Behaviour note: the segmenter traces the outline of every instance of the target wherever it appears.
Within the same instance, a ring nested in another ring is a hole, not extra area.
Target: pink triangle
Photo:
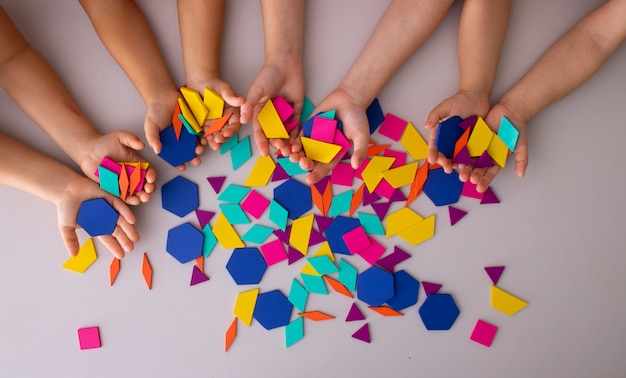
[[[359,309],[356,304],[357,303],[353,303],[345,320],[346,322],[353,321],[363,320],[366,318],[365,317]]]
[[[190,286],[194,286],[195,285],[209,280],[209,276],[208,278],[198,267],[194,265],[193,268]]]
[[[312,229],[311,232],[309,242],[309,246],[312,246],[323,242],[326,241],[326,238],[320,233],[314,229]]]
[[[285,231],[278,229],[274,230],[274,232],[273,232],[283,243],[288,244],[289,244],[291,225],[288,225]]]
[[[366,206],[377,201],[382,197],[376,193],[370,193],[368,189],[366,188],[364,189],[363,198],[363,206]]]
[[[396,189],[392,194],[390,200],[389,198],[389,202],[395,202],[404,201],[407,199],[403,192],[399,189]]]
[[[458,127],[463,128],[461,129],[465,130],[469,127],[473,127],[475,124],[478,118],[478,116],[476,115],[472,115],[462,121],[458,124]]]
[[[276,164],[271,180],[271,182],[279,181],[288,179],[290,176],[280,164]]]
[[[207,177],[207,180],[217,194],[220,192],[226,178],[227,177],[222,176],[218,176],[220,177]]]
[[[469,165],[473,165],[474,164],[472,159],[466,146],[464,146],[457,154],[453,159],[453,163]]]
[[[431,294],[435,294],[439,291],[442,286],[441,284],[432,283],[424,281],[422,281],[422,285],[425,292],[427,296]]]
[[[354,333],[352,335],[353,338],[369,343],[371,342],[368,323],[366,323]]]
[[[455,224],[467,214],[467,212],[465,211],[452,206],[448,206],[449,213],[451,226],[455,225]]]
[[[195,213],[200,224],[200,228],[203,230],[207,223],[208,224],[215,214],[214,212],[205,211],[201,210],[195,210]]]
[[[474,168],[488,168],[494,166],[493,161],[486,150],[485,150],[479,158],[474,164]]]
[[[412,256],[405,251],[394,245],[394,252],[383,258],[377,261],[377,265],[381,267],[390,272],[393,272],[396,265],[406,260]]]
[[[326,217],[315,215],[315,219],[319,232],[322,233],[326,230],[328,226],[332,223],[334,219]]]
[[[375,203],[370,206],[374,209],[374,210],[378,216],[381,221],[384,219],[387,214],[388,211],[390,206],[390,202],[385,202],[381,203]]]
[[[295,262],[299,260],[304,257],[304,255],[292,247],[290,246],[288,246],[288,265],[290,265]]]
[[[492,267],[486,267],[484,268],[489,277],[495,286],[498,282],[502,274],[505,267],[503,266],[494,266]]]
[[[480,204],[487,204],[500,203],[500,201],[496,195],[491,188],[492,187],[488,187],[484,194],[482,199],[481,200]]]

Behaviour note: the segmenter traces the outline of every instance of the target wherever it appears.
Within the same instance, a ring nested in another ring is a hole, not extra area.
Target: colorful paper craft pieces
[[[377,264],[384,269],[390,272],[393,272],[396,265],[406,260],[412,256],[397,246],[394,246],[394,252],[383,258],[378,260]]]
[[[142,267],[142,274],[145,282],[149,290],[151,290],[152,282],[153,270],[147,256],[147,253],[144,252],[143,256]]]
[[[478,117],[477,121],[473,128],[467,144],[467,148],[469,152],[471,157],[479,157],[487,148],[494,134],[493,132],[481,117]]]
[[[262,254],[266,261],[268,266],[271,266],[287,259],[287,256],[283,244],[278,238],[274,240],[261,246],[260,249]]]
[[[175,167],[179,166],[195,158],[195,150],[197,142],[197,137],[189,133],[186,129],[182,129],[180,133],[180,138],[177,139],[174,128],[171,126],[160,132],[159,136],[162,146],[161,152],[157,155],[172,166]]]
[[[377,203],[371,204],[371,206],[374,211],[381,221],[386,218],[387,214],[388,211],[391,205],[391,202],[383,202],[381,203]]]
[[[388,306],[380,306],[376,307],[372,306],[368,306],[369,309],[383,316],[388,317],[400,316],[404,316],[404,314]]]
[[[81,350],[92,349],[101,347],[101,341],[99,333],[99,327],[87,327],[78,329],[79,346]]]
[[[204,229],[204,227],[208,224],[215,214],[214,212],[200,210],[196,209],[195,213],[200,225],[200,228]]]
[[[455,322],[459,314],[459,310],[452,296],[446,293],[447,294],[432,294],[428,296],[420,307],[418,312],[427,330],[449,330]]]
[[[415,224],[399,232],[398,236],[410,244],[414,246],[427,240],[434,236],[435,228],[435,216],[434,214]]]
[[[469,136],[471,132],[471,128],[467,128],[459,138],[455,144],[453,155],[453,163],[462,151],[467,151],[461,158],[469,160],[471,165],[471,158],[467,149],[467,143],[469,139]]]
[[[384,179],[394,188],[399,188],[404,186],[409,185],[413,182],[418,168],[418,162],[413,162],[399,167],[388,170],[382,173]]]
[[[239,144],[239,136],[240,135],[236,134],[222,144],[219,151],[220,155],[223,155],[230,151],[234,148]]]
[[[481,199],[480,204],[493,204],[500,203],[500,201],[494,192],[491,188],[492,187],[488,187],[486,191],[484,193]]]
[[[300,118],[300,122],[305,122],[311,115],[315,108],[315,106],[305,95],[304,98],[303,107]]]
[[[325,285],[324,280],[322,276],[316,275],[304,274],[300,273],[304,286],[309,293],[314,293],[318,294],[327,295],[328,291]]]
[[[211,228],[210,224],[206,224],[202,231],[204,238],[202,250],[203,256],[204,258],[208,258],[211,253],[216,245],[217,245],[218,241],[216,237]]]
[[[269,219],[280,229],[284,231],[287,227],[288,216],[288,212],[286,209],[273,199],[270,202]]]
[[[357,216],[360,222],[366,233],[373,235],[386,235],[379,217],[375,215],[359,212],[358,211]]]
[[[394,296],[386,302],[391,308],[397,311],[400,311],[416,304],[418,300],[419,289],[420,285],[418,281],[405,270],[401,270],[393,273],[394,291]]]
[[[254,319],[258,321],[266,330],[269,330],[287,325],[291,317],[293,306],[285,296],[283,293],[278,290],[271,291],[259,294],[257,298],[256,304],[253,315]]]
[[[325,231],[325,234],[329,243],[331,250],[335,253],[350,255],[350,251],[345,243],[343,239],[343,235],[361,225],[357,219],[340,216],[337,216]]]
[[[284,169],[288,176],[295,176],[308,173],[307,171],[300,168],[299,163],[295,163],[290,161],[289,158],[279,158],[278,160],[277,158],[278,165]],[[290,177],[284,177],[286,178],[284,179],[288,178]]]
[[[259,244],[263,243],[272,233],[274,229],[256,224],[252,224],[254,225],[240,238],[244,241]]]
[[[465,211],[452,206],[448,206],[450,221],[451,226],[453,226],[461,219],[466,215],[467,215],[467,212]]]
[[[249,248],[235,248],[230,257],[226,266],[226,268],[237,285],[259,284],[267,268],[267,264],[264,258],[257,248],[247,247]]]
[[[292,178],[277,186],[274,190],[274,200],[288,211],[288,218],[294,220],[300,217],[310,210],[312,209],[312,196],[310,187]]]
[[[232,203],[239,203],[248,195],[251,190],[250,188],[237,185],[231,184],[217,197],[217,200]]]
[[[527,302],[524,301],[501,289],[493,285],[491,288],[491,303],[492,307],[498,310],[507,315],[511,316],[515,314],[520,311],[527,306]]]
[[[212,230],[219,243],[222,247],[227,249],[234,248],[240,248],[244,247],[244,243],[240,238],[236,231],[226,218],[224,214],[220,213],[217,218]]]
[[[203,282],[209,281],[209,277],[204,274],[201,269],[194,265],[193,267],[192,274],[190,282],[190,286],[193,286]]]
[[[397,234],[401,231],[406,229],[422,221],[425,218],[422,217],[409,207],[404,207],[388,215],[386,219],[386,229],[385,236],[390,237]]]
[[[110,278],[110,286],[112,286],[114,282],[115,281],[120,269],[120,259],[114,257],[111,263],[109,268]]]
[[[192,89],[185,87],[181,87],[180,91],[184,99],[192,113],[194,118],[198,125],[202,125],[205,121],[209,112],[208,108],[204,103],[200,94],[196,91]],[[182,114],[183,109],[180,105],[180,101],[183,99],[179,99],[179,105]]]
[[[347,315],[345,320],[346,322],[363,320],[366,318],[365,317],[356,304],[357,303],[352,303],[351,307]]]
[[[233,170],[237,170],[246,162],[252,157],[252,152],[250,142],[250,138],[251,137],[247,136],[238,143],[238,144],[231,149],[231,161]]]
[[[426,296],[430,296],[429,295],[438,293],[438,292],[442,286],[441,284],[434,283],[423,281],[422,280],[422,285]]]
[[[494,166],[493,160],[491,158],[487,150],[485,150],[480,156],[474,164],[473,163],[474,168],[489,168]]]
[[[110,170],[109,170],[102,166],[99,166],[98,169],[100,184],[100,188],[113,195],[119,197],[121,196],[119,184],[119,178],[117,174]]]
[[[470,336],[471,340],[483,345],[487,347],[490,347],[496,335],[498,328],[496,326],[479,319],[476,323],[474,328]]]
[[[288,299],[294,306],[299,311],[304,313],[306,305],[308,298],[308,291],[294,278],[292,282]]]
[[[302,146],[304,150],[306,156],[310,159],[314,161],[326,164],[331,162],[339,153],[342,149],[341,145],[325,142],[303,136],[301,138]]]
[[[216,133],[217,132],[223,129],[227,124],[233,113],[228,113],[227,115],[223,116],[212,121],[212,122],[208,129],[205,131],[203,136],[206,137]]]
[[[452,159],[456,142],[460,138],[464,131],[459,125],[462,120],[462,118],[458,116],[453,116],[442,122],[438,125],[435,143],[436,148],[448,159]]]
[[[370,344],[371,340],[368,323],[366,323],[354,333],[353,332],[352,337],[359,340]]]
[[[78,254],[75,256],[68,258],[62,267],[69,270],[79,273],[83,273],[87,269],[96,261],[97,255],[93,239],[89,238],[80,248]]]
[[[237,318],[234,318],[225,335],[225,352],[227,352],[230,348],[236,337],[237,333]]]
[[[371,265],[375,265],[378,260],[385,252],[385,247],[381,244],[371,237],[366,237],[368,238],[369,246],[355,253],[360,256]]]
[[[78,211],[77,220],[77,224],[80,226],[92,237],[112,234],[115,229],[119,215],[117,211],[103,198],[97,198],[88,200],[82,202]]]
[[[357,253],[369,247],[370,247],[371,243],[369,238],[362,226],[359,226],[349,231],[342,236],[343,240],[351,254]]]
[[[274,172],[276,165],[274,161],[271,156],[260,156],[257,160],[249,175],[244,184],[246,186],[265,186],[269,182],[271,177]]]
[[[198,185],[181,176],[177,176],[165,184],[161,187],[162,201],[162,207],[166,210],[182,218],[183,217],[192,211],[197,209],[199,205],[199,192]]]
[[[302,317],[298,317],[285,326],[285,333],[286,347],[288,348],[301,340],[304,336],[304,320]]]
[[[441,206],[450,205],[458,202],[463,186],[463,182],[460,181],[458,173],[454,170],[448,175],[441,167],[433,170],[429,171],[428,178],[424,184],[423,191],[436,206]]]
[[[383,178],[383,172],[388,170],[394,162],[395,158],[391,157],[377,156],[373,156],[370,160],[366,167],[363,170],[361,174],[367,188],[370,192],[374,192],[374,191],[380,182]]]
[[[453,159],[453,163],[460,164],[471,165],[475,164],[474,163],[467,149],[467,147],[463,147],[459,152]]]
[[[382,123],[384,119],[384,114],[380,105],[379,101],[376,97],[366,110],[366,115],[368,119],[369,127],[370,131],[370,135],[374,133]]]
[[[511,122],[503,115],[501,119],[500,125],[498,131],[498,135],[507,146],[511,152],[515,151],[516,144],[519,136],[519,132]]]
[[[319,275],[324,275],[336,273],[338,272],[338,269],[333,262],[328,256],[318,256],[316,257],[312,257],[307,259],[308,262]]]
[[[391,139],[395,141],[399,141],[403,134],[408,122],[388,112],[378,130],[379,134],[386,136]]]
[[[271,99],[268,99],[261,110],[258,115],[258,121],[265,135],[268,139],[279,138],[284,139],[288,139],[289,135],[286,130],[284,125]]]
[[[289,238],[289,242],[293,247],[304,255],[306,255],[308,249],[314,218],[314,214],[309,214],[309,215],[295,219],[292,224],[291,232]]]
[[[225,103],[221,96],[210,88],[205,87],[203,101],[208,109],[207,119],[216,119],[222,117]]]
[[[191,133],[200,133],[202,130],[202,125],[205,119],[202,119],[202,122],[199,121],[193,111],[185,100],[179,97],[178,103],[181,113],[179,117],[185,126],[190,128],[188,131]],[[192,100],[192,105],[198,113],[198,117],[206,117],[206,108],[202,102],[197,103],[192,99],[193,93],[191,92],[187,92]],[[199,97],[200,97],[197,92],[193,91]],[[182,87],[181,90],[182,93]]]
[[[428,144],[420,134],[411,122],[409,122],[406,127],[404,133],[399,141],[409,154],[414,160],[421,160],[426,158],[427,154]]]
[[[349,298],[354,298],[352,294],[346,286],[344,285],[339,281],[329,276],[323,276],[325,281],[332,287],[334,291],[345,296]]]
[[[226,178],[224,176],[221,176],[217,177],[207,177],[207,180],[217,195],[220,192]]]
[[[394,296],[394,284],[393,276],[388,272],[377,266],[372,266],[358,275],[357,278],[357,298],[371,306],[377,307],[380,306],[389,300]]]
[[[493,266],[491,267],[485,267],[484,269],[488,275],[493,284],[493,285],[497,285],[498,282],[503,272],[505,267],[503,266]]]
[[[182,121],[179,116],[181,115],[181,111],[178,102],[176,102],[172,118],[172,126],[174,129],[175,135],[177,142],[180,138],[181,132],[183,125]]]
[[[478,116],[477,115],[473,115],[471,116],[466,118],[462,121],[459,123],[459,127],[463,129],[464,130],[470,129],[475,125],[477,120],[478,120]]]
[[[333,316],[320,311],[310,311],[308,312],[301,312],[297,314],[303,318],[304,318],[315,321],[318,321],[331,320],[336,318]]]
[[[477,190],[477,184],[474,184],[469,180],[463,184],[461,195],[467,197],[472,198],[481,199],[484,197],[484,193],[479,193]]]
[[[508,146],[504,142],[498,135],[494,134],[487,148],[487,152],[492,159],[497,164],[502,168],[504,168],[509,152]]]
[[[259,289],[255,288],[247,291],[241,292],[237,295],[235,305],[233,311],[234,315],[248,327],[250,327],[253,318],[253,314],[256,303],[257,298],[259,294]]]
[[[167,240],[166,251],[173,257],[182,264],[189,262],[197,258],[203,254],[204,234],[198,230],[188,222],[187,222],[169,230]]]
[[[223,204],[218,205],[222,213],[221,213],[228,221],[232,225],[245,224],[249,224],[250,221],[246,214],[241,207],[241,206],[235,203],[227,203]]]
[[[337,195],[333,197],[328,212],[328,217],[336,217],[337,215],[349,212],[352,200],[353,194],[353,190],[348,190],[344,192]]]
[[[304,257],[304,255],[291,246],[288,246],[288,253],[287,251],[288,259],[288,265],[290,265],[298,261]]]
[[[331,183],[334,185],[338,185],[352,187],[353,183],[354,174],[354,170],[350,164],[344,163],[338,163],[332,171],[331,174]]]

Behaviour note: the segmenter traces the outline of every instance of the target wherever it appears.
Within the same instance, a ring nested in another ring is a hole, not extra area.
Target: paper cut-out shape
[[[202,229],[208,224],[215,214],[214,212],[200,210],[196,209],[195,212],[197,218]]]
[[[273,199],[270,202],[269,218],[278,228],[282,230],[286,230],[288,217],[288,212],[286,209]]]
[[[467,144],[471,130],[470,128],[467,128],[459,138],[455,144],[453,155],[453,162],[458,159],[459,154],[463,151],[467,151]],[[465,159],[469,159],[470,163],[468,164],[471,164],[471,158],[469,154],[469,152],[467,152],[465,157],[465,154],[460,158]]]
[[[481,206],[483,204],[495,204],[500,203],[499,199],[491,188],[492,187],[488,187],[486,191],[484,193],[482,198],[480,202]]]
[[[193,266],[192,274],[190,282],[190,286],[193,286],[203,282],[209,281],[209,277],[204,274],[201,269],[196,266]]]
[[[357,253],[369,247],[371,244],[370,240],[363,227],[359,226],[349,231],[342,236],[347,247],[349,251],[353,254]]]
[[[473,115],[468,117],[459,123],[459,127],[463,129],[464,130],[471,129],[475,125],[478,118],[478,116],[477,115]]]
[[[371,237],[368,237],[369,245],[365,248],[357,252],[355,252],[371,265],[375,265],[378,260],[385,252],[385,247],[381,244]]]
[[[224,108],[224,101],[220,95],[210,88],[205,87],[203,100],[205,105],[208,109],[207,119],[214,119],[222,117]]]
[[[319,275],[325,275],[339,272],[338,269],[334,264],[332,260],[327,256],[318,256],[316,257],[307,258],[309,263],[317,273]]]
[[[366,318],[363,314],[359,309],[356,304],[357,303],[352,303],[351,307],[347,315],[345,320],[346,322],[363,320]]]
[[[515,151],[516,144],[519,136],[519,132],[511,122],[503,115],[501,119],[500,125],[498,131],[498,135],[507,146],[511,152]]]
[[[240,238],[244,241],[258,244],[262,244],[272,233],[274,229],[256,224],[253,224],[251,228]]]
[[[447,294],[432,294],[428,296],[418,310],[419,315],[427,330],[449,330],[455,322],[459,314],[459,310],[452,296],[446,293]]]
[[[380,306],[376,307],[372,306],[368,306],[369,309],[376,312],[381,315],[386,317],[403,316],[404,316],[404,314],[388,306]]]
[[[233,113],[228,113],[227,115],[223,116],[220,118],[214,120],[206,131],[205,131],[203,136],[206,137],[211,135],[223,129],[227,124]]]
[[[265,186],[269,181],[275,169],[276,165],[271,156],[259,156],[247,179],[244,184],[246,186]]]
[[[233,312],[237,319],[241,321],[248,327],[250,327],[253,318],[253,314],[259,292],[259,288],[255,288],[247,291],[241,292],[237,295]]]
[[[218,200],[231,203],[240,203],[248,194],[251,190],[250,188],[237,185],[231,184],[217,197]]]
[[[110,276],[110,286],[112,286],[120,270],[120,259],[114,257],[111,263],[109,268]]]
[[[252,152],[250,142],[250,138],[251,137],[247,136],[240,141],[237,145],[232,148],[231,153],[231,161],[233,170],[237,170],[246,162],[252,157]]]
[[[226,218],[231,225],[245,224],[249,224],[250,221],[246,214],[241,207],[241,206],[235,203],[227,203],[225,204],[220,204],[218,205],[222,213],[221,214],[226,217]]]
[[[370,192],[374,192],[374,191],[380,182],[383,178],[383,172],[388,170],[394,162],[395,158],[391,157],[377,156],[373,156],[361,174],[367,188]]]
[[[416,304],[418,300],[419,289],[420,285],[418,281],[406,271],[402,270],[393,273],[394,289],[394,296],[386,302],[391,308],[397,311],[400,311]]]
[[[474,341],[487,347],[490,347],[496,335],[498,328],[496,326],[479,319],[476,323],[471,335],[470,334],[470,339]]]
[[[387,256],[377,261],[377,264],[384,269],[390,272],[393,272],[395,266],[411,257],[407,252],[396,246],[394,248],[394,252]]]
[[[399,141],[403,134],[408,122],[388,112],[379,128],[378,133],[387,137],[395,141]]]
[[[216,237],[211,228],[210,224],[206,224],[202,231],[204,239],[202,250],[204,258],[208,258],[211,253],[218,242]]]
[[[331,184],[352,187],[353,183],[354,174],[354,170],[350,164],[344,163],[338,163],[332,171],[331,174]]]
[[[499,136],[494,134],[488,146],[487,151],[489,155],[493,160],[497,164],[502,168],[504,168],[509,152],[509,150],[507,146],[504,142]]]
[[[493,166],[494,166],[493,160],[492,159],[489,155],[489,154],[487,150],[485,150],[480,156],[474,164],[473,163],[474,168],[489,168]]]
[[[472,157],[477,157],[481,155],[487,148],[494,134],[493,132],[481,117],[478,118],[469,138],[467,145],[467,149]]]
[[[388,272],[377,266],[373,266],[359,274],[357,278],[357,295],[358,299],[372,306],[377,307],[383,304],[394,296],[394,287],[393,276]]]
[[[330,217],[336,217],[337,215],[349,212],[352,200],[353,194],[353,190],[348,190],[344,192],[339,194],[338,194],[332,198],[332,201],[330,201],[330,207],[327,215]],[[326,206],[326,201],[324,201],[324,202]]]
[[[315,321],[318,321],[331,320],[336,318],[333,316],[320,311],[309,311],[307,312],[300,312],[298,315],[304,318]]]
[[[384,202],[380,203],[375,203],[371,205],[372,208],[381,221],[386,218],[387,214],[388,211],[391,205],[391,202]]]
[[[366,323],[354,333],[352,335],[353,338],[360,340],[367,343],[370,343],[371,341],[368,322]]]
[[[292,178],[277,186],[274,190],[274,200],[288,211],[288,218],[294,220],[302,216],[312,208],[312,199],[310,187]]]
[[[183,123],[179,117],[181,114],[180,105],[179,107],[178,102],[176,102],[172,118],[172,127],[174,128],[175,136],[177,141],[180,139],[181,131],[183,127]]]
[[[288,265],[290,265],[298,261],[304,257],[304,255],[291,246],[288,246],[288,253],[287,251],[288,259]]]
[[[320,141],[328,143],[332,143],[334,138],[334,133],[337,127],[337,121],[333,119],[329,119],[321,117],[313,117],[313,124],[311,134],[311,138]]]
[[[224,214],[220,213],[218,216],[212,231],[215,235],[218,241],[222,247],[227,249],[234,248],[240,248],[244,247],[244,243],[240,238],[236,231],[233,227],[228,221]]]
[[[166,250],[169,254],[182,264],[189,262],[197,258],[203,254],[203,250],[204,234],[187,222],[173,228],[168,231]]]
[[[422,284],[424,291],[426,295],[427,296],[438,293],[438,292],[442,286],[441,284],[433,283],[425,281],[422,281]]]
[[[196,91],[192,89],[185,87],[181,87],[180,90],[181,94],[182,94],[198,125],[202,125],[205,121],[209,112],[208,108],[203,101],[201,95]],[[181,112],[182,114],[182,107]]]
[[[267,268],[267,263],[257,248],[247,247],[249,248],[235,248],[230,257],[226,266],[226,268],[237,285],[259,284]]]
[[[466,215],[467,215],[467,212],[465,211],[452,206],[448,206],[450,221],[451,226],[453,226],[461,219]]]
[[[448,174],[441,168],[429,171],[428,178],[425,183],[423,189],[424,192],[436,206],[441,206],[450,205],[458,202],[463,186],[463,182],[460,181],[458,173],[453,170],[452,173]]]
[[[260,247],[261,252],[266,261],[268,266],[271,266],[287,259],[287,256],[282,242],[278,238]]]
[[[371,235],[386,235],[379,217],[375,215],[359,212],[358,211],[357,216],[362,226],[367,233]]]
[[[491,267],[485,267],[484,269],[488,275],[493,284],[493,285],[497,285],[498,282],[503,272],[505,267],[503,266],[493,266]]]
[[[271,291],[259,294],[254,311],[253,316],[267,331],[278,327],[286,326],[289,322],[293,308],[293,305],[288,300],[283,293],[278,290]]]
[[[410,185],[414,180],[418,167],[418,162],[414,162],[405,165],[382,172],[383,178],[394,188],[398,188],[402,187],[406,185]]]
[[[423,221],[424,218],[422,217],[409,207],[404,207],[388,215],[386,221],[386,231],[385,236],[390,237],[397,234],[401,231],[412,226],[417,223]]]
[[[234,135],[223,143],[219,150],[220,155],[223,155],[230,151],[234,148],[239,144],[239,135],[237,134],[235,135]]]
[[[93,239],[89,238],[80,248],[78,254],[75,256],[68,258],[62,267],[69,270],[79,273],[83,273],[87,269],[96,261],[97,255]]]
[[[143,256],[142,269],[142,274],[144,278],[144,280],[149,290],[151,290],[153,273],[153,270],[147,256],[147,253],[144,252]]]
[[[178,140],[176,137],[174,128],[170,126],[160,132],[159,136],[162,146],[161,152],[157,154],[160,157],[172,166],[176,167],[189,161],[195,158],[195,150],[197,142],[197,137],[189,133],[186,129],[182,129],[180,133],[180,137]]]
[[[81,350],[92,349],[101,347],[101,341],[99,333],[99,327],[87,327],[78,329],[79,346]]]
[[[80,226],[91,236],[93,237],[112,234],[115,229],[119,215],[117,211],[103,198],[97,198],[88,200],[82,202],[78,211],[76,223]]]
[[[426,158],[427,154],[428,144],[420,134],[411,122],[409,122],[406,127],[404,133],[399,141],[409,154],[414,160],[421,160]]]
[[[294,306],[298,310],[301,312],[305,311],[306,304],[308,297],[308,291],[294,278],[292,282],[288,299]]]
[[[117,174],[107,169],[102,166],[99,166],[98,169],[100,184],[100,188],[120,198],[121,194],[119,184],[119,178]]]
[[[288,348],[290,347],[299,341],[304,337],[304,320],[302,317],[298,317],[289,323],[285,328],[285,333],[286,347]]]
[[[230,348],[236,337],[237,333],[237,318],[235,318],[231,323],[231,324],[228,329],[225,336],[225,352],[227,352]]]
[[[349,289],[339,281],[329,276],[323,276],[325,281],[332,287],[334,291],[343,295],[350,298],[353,298],[353,296]]]
[[[379,101],[376,97],[366,110],[366,115],[368,119],[369,127],[370,131],[370,135],[374,133],[378,128],[382,122],[384,118],[384,114],[380,105]]]
[[[435,143],[435,147],[448,159],[452,159],[456,142],[463,134],[464,130],[458,126],[462,119],[460,116],[453,116],[442,122],[438,125]]]
[[[501,289],[493,285],[491,288],[491,303],[492,307],[498,310],[507,315],[511,316],[515,314],[520,311],[527,306],[527,302],[524,301]]]
[[[199,192],[198,185],[181,176],[177,176],[161,187],[162,201],[162,205],[164,209],[180,217],[183,217],[192,211],[198,208],[199,204]]]
[[[295,219],[292,224],[292,227],[289,239],[289,242],[293,247],[304,255],[306,254],[308,249],[312,226],[313,226],[314,216],[313,214],[309,214],[309,215]]]
[[[415,224],[399,232],[398,236],[410,244],[414,246],[427,240],[433,237],[435,232],[435,214],[434,214]]]
[[[343,235],[361,225],[357,219],[338,216],[334,220],[326,229],[325,234],[329,243],[331,250],[335,253],[350,255],[350,251],[345,243],[343,239]]]
[[[318,294],[327,295],[328,291],[325,285],[324,280],[322,276],[316,275],[304,274],[300,273],[304,286],[309,293],[314,293]]]
[[[261,110],[258,115],[258,121],[265,135],[268,139],[277,138],[286,139],[290,138],[271,99],[268,99]]]
[[[314,161],[326,164],[331,162],[339,153],[342,149],[341,145],[325,142],[303,136],[301,137],[302,147],[304,150],[306,156],[310,159]]]

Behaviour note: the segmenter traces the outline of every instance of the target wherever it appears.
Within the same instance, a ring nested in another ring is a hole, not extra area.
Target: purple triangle
[[[348,152],[346,152],[342,158],[341,160],[343,161],[347,160],[351,160],[351,156],[353,156]]]
[[[316,188],[320,194],[323,194],[326,188],[327,184],[330,179],[330,176],[325,176],[316,183],[314,184]]]
[[[289,244],[291,225],[287,226],[287,227],[285,231],[281,230],[282,229],[277,229],[273,232],[283,243],[288,244]]]
[[[453,163],[469,165],[473,165],[474,163],[472,159],[466,146],[464,146],[457,154],[453,159]]]
[[[498,285],[497,284],[502,274],[505,267],[503,266],[495,266],[491,267],[486,267],[484,268],[489,277],[494,285]]]
[[[384,219],[388,211],[390,206],[390,202],[384,202],[382,203],[375,203],[370,206],[374,209],[374,210],[378,216],[381,221]]]
[[[222,176],[218,176],[220,177],[207,177],[207,180],[212,187],[216,193],[219,193],[225,181],[226,177]]]
[[[474,164],[474,168],[488,168],[494,166],[493,161],[486,150],[485,150],[479,158]]]
[[[465,130],[469,127],[473,127],[475,124],[478,118],[478,116],[476,115],[472,115],[462,121],[458,124],[458,127],[463,128],[461,129]]]
[[[326,241],[326,238],[319,232],[312,228],[309,241],[309,246],[312,246],[323,242]]]
[[[500,201],[496,195],[491,188],[492,187],[488,187],[484,194],[482,200],[481,198],[480,204],[487,204],[500,203]]]
[[[345,320],[346,322],[363,320],[366,318],[363,314],[359,309],[356,304],[357,303],[352,303],[352,305]]]
[[[204,229],[204,227],[208,224],[215,214],[214,212],[199,210],[195,210],[195,213],[200,224],[200,229]]]
[[[422,285],[425,292],[426,296],[428,296],[432,294],[436,294],[440,289],[443,286],[440,284],[432,283],[430,282],[422,281]]]
[[[389,202],[397,202],[404,201],[407,199],[403,192],[398,188],[399,189],[395,189],[391,196],[391,197],[389,200]]]
[[[208,278],[198,267],[194,265],[193,268],[191,279],[190,286],[194,286],[195,285],[209,280],[209,276]]]
[[[328,226],[332,223],[334,219],[332,218],[321,216],[315,215],[315,219],[318,229],[320,233],[324,233]]]
[[[370,193],[366,186],[364,190],[363,197],[363,206],[366,206],[377,201],[382,197],[376,193]]]
[[[352,335],[353,338],[369,343],[371,342],[368,323],[366,323],[354,333]]]
[[[455,225],[455,224],[467,214],[467,212],[465,211],[452,206],[448,206],[449,213],[451,226]]]
[[[378,260],[376,264],[388,271],[393,273],[395,265],[396,265],[406,260],[411,257],[411,255],[397,246],[394,247],[394,252],[383,258]]]
[[[304,255],[292,247],[290,246],[288,246],[288,265],[290,265],[295,262],[299,260],[304,257]]]
[[[280,164],[276,164],[271,180],[271,182],[274,182],[288,179],[290,176]]]

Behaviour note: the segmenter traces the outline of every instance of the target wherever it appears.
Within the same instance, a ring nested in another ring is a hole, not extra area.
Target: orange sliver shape
[[[112,286],[120,270],[120,259],[114,257],[111,263],[109,268],[110,272],[110,286]]]
[[[142,273],[147,286],[150,291],[151,289],[153,271],[147,257],[147,253],[144,253],[143,260],[142,269]]]
[[[225,352],[228,351],[235,339],[237,335],[237,318],[235,317],[228,329],[225,336]]]
[[[307,319],[315,321],[321,321],[334,319],[335,317],[331,315],[329,315],[320,311],[307,311],[309,312],[305,312],[299,313],[299,315]]]
[[[395,310],[390,307],[386,306],[382,306],[376,307],[372,306],[368,306],[370,309],[382,315],[387,317],[394,316],[404,316],[404,314]]]
[[[324,204],[322,195],[314,184],[313,184],[309,187],[311,187],[311,193],[313,202],[322,214],[324,213]]]
[[[469,137],[471,129],[471,128],[468,127],[457,141],[454,148],[453,158],[457,156],[457,155],[467,144]]]
[[[361,185],[354,194],[352,198],[352,199],[349,212],[349,216],[352,216],[353,214],[358,208],[362,202],[365,184],[361,184]]]
[[[129,184],[130,184],[128,175],[126,169],[124,162],[120,165],[122,166],[118,181],[120,192],[120,197],[125,201],[129,191]]]
[[[178,101],[175,106],[174,112],[172,118],[172,125],[174,128],[176,138],[177,142],[180,139],[181,131],[183,127],[183,124],[179,117],[179,114],[181,114],[180,105],[179,107]]]
[[[417,170],[415,179],[411,185],[410,191],[406,201],[405,206],[407,206],[417,198],[422,191],[424,185],[428,176],[428,163],[424,162],[422,166]]]
[[[434,164],[431,166],[430,166],[429,170],[433,170],[443,167],[440,164],[436,163]]]
[[[216,132],[221,130],[227,123],[233,113],[228,113],[228,114],[220,118],[213,121],[211,125],[206,131],[204,134],[205,137],[210,135]]]
[[[370,156],[374,156],[378,155],[383,152],[391,146],[392,145],[372,145],[368,147],[368,150],[367,155]]]
[[[333,289],[333,290],[350,298],[354,298],[352,294],[347,287],[337,280],[328,276],[323,276],[326,281]]]
[[[332,187],[329,179],[327,183],[326,187],[323,194],[323,200],[324,208],[323,215],[327,217],[332,201],[333,194],[332,196]]]
[[[141,180],[141,161],[138,161],[137,165],[133,170],[130,176],[129,182],[129,186],[128,190],[130,195],[134,195],[133,194],[138,187]]]
[[[196,258],[195,262],[201,272],[204,272],[204,255],[199,256],[201,257]]]

